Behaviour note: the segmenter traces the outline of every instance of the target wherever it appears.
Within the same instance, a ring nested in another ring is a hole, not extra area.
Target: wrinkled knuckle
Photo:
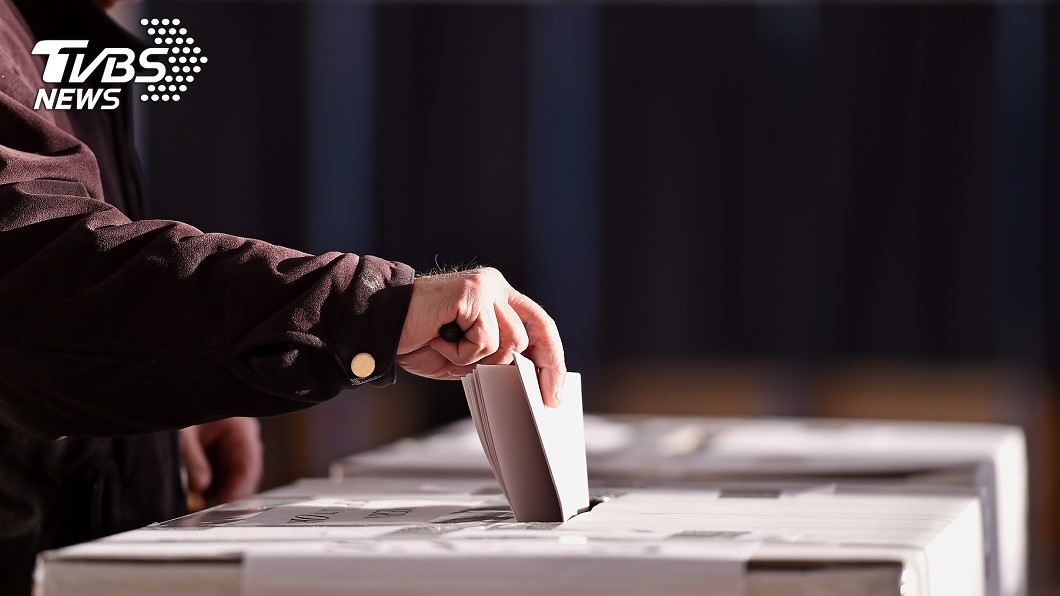
[[[478,276],[470,276],[466,277],[460,278],[460,288],[462,296],[466,298],[474,296],[479,293],[481,286]]]
[[[524,351],[519,349],[519,338],[517,335],[513,335],[501,343],[497,350],[499,352],[513,353]]]
[[[498,349],[499,339],[496,334],[485,333],[476,341],[474,353],[480,356],[484,354],[490,354],[494,352]]]
[[[452,360],[452,363],[457,366],[468,366],[472,364],[477,360],[473,355],[471,356],[458,356]]]
[[[466,279],[466,293],[477,302],[484,302],[494,289],[494,283],[488,275],[477,272],[472,276]]]
[[[495,288],[506,284],[503,276],[498,269],[490,267],[483,267],[476,270],[473,277],[479,286],[485,288]]]

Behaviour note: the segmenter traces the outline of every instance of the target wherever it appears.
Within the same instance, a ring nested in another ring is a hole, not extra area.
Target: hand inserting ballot
[[[494,268],[481,268],[461,272],[422,276],[415,280],[410,304],[397,350],[397,362],[403,368],[417,375],[437,379],[456,379],[471,371],[475,364],[510,364],[514,359],[514,354],[521,353],[535,363],[545,404],[552,407],[559,406],[560,391],[566,372],[562,343],[555,322],[539,305],[510,286],[501,273]],[[442,337],[441,328],[452,321],[463,331],[463,336],[444,334],[450,338]]]

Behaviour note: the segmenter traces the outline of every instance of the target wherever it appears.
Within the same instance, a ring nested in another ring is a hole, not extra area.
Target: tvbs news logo
[[[38,89],[33,109],[63,110],[76,109],[96,109],[111,110],[119,107],[122,95],[121,86],[130,82],[146,84],[146,89],[139,95],[140,101],[151,102],[179,101],[208,61],[179,19],[142,19],[140,23],[154,40],[154,46],[144,50],[138,55],[130,48],[105,48],[88,61],[88,40],[41,40],[34,47],[31,53],[46,56],[42,80],[55,86]],[[84,86],[94,75],[98,75],[99,87]]]

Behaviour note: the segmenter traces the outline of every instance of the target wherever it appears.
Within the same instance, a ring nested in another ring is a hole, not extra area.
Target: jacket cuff
[[[354,280],[352,316],[346,318],[335,345],[335,353],[349,387],[355,387],[367,383],[385,385],[393,383],[396,375],[396,352],[411,298],[415,270],[405,264],[388,261],[372,256],[362,256]]]

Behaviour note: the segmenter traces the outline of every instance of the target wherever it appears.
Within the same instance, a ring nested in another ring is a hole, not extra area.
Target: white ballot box
[[[585,431],[589,478],[592,483],[622,482],[652,486],[693,486],[707,482],[747,479],[802,481],[833,481],[846,489],[910,493],[971,490],[981,498],[987,594],[994,596],[1019,596],[1026,592],[1026,543],[1027,489],[1025,440],[1020,428],[1000,425],[827,419],[745,419],[585,415]],[[409,438],[335,462],[330,469],[332,478],[367,476],[406,476],[418,478],[490,477],[490,470],[471,421],[465,419],[424,437]]]
[[[984,594],[980,504],[975,497],[936,495],[839,494],[829,487],[758,483],[717,489],[639,489],[598,492],[592,508],[565,522],[516,523],[506,501],[492,481],[447,479],[434,483],[408,479],[356,480],[311,480],[164,523],[40,555],[37,583],[43,596],[86,594],[134,594],[207,596],[215,594],[262,596],[297,594],[578,594],[711,594],[719,596],[813,595],[904,596]]]

